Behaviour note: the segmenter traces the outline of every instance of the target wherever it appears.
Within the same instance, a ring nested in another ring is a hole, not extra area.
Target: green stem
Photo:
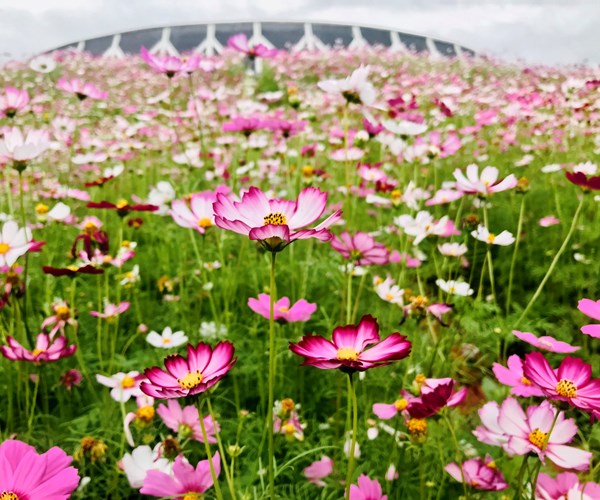
[[[469,491],[465,482],[464,471],[463,471],[461,455],[461,448],[455,433],[454,428],[448,416],[444,411],[443,418],[447,425],[453,441],[456,451],[456,460],[461,472],[461,476],[464,493],[466,499],[468,500],[470,497]]]
[[[351,443],[348,460],[348,465],[345,488],[345,499],[349,500],[350,496],[350,487],[354,470],[355,460],[355,452],[358,428],[358,407],[356,394],[353,379],[353,373],[348,373],[348,398],[352,403],[353,415],[352,428]]]
[[[206,397],[207,407],[210,415],[214,426],[215,432],[216,437],[221,458],[221,462],[223,466],[225,473],[229,491],[232,499],[235,500],[236,496],[235,490],[233,482],[233,476],[228,466],[221,438],[220,433],[210,400],[208,396]],[[232,466],[233,464],[233,457],[232,459]]]
[[[274,441],[273,418],[274,392],[274,384],[276,373],[275,332],[274,305],[276,300],[275,279],[276,252],[271,252],[270,285],[269,291],[270,295],[269,316],[269,367],[268,390],[268,398],[267,419],[266,424],[268,432],[268,466],[269,488],[269,497],[273,500],[275,499],[274,480]]]
[[[523,483],[523,478],[525,471],[527,468],[527,462],[529,455],[527,454],[523,456],[523,460],[517,476],[517,489],[516,500],[520,500],[521,498]]]
[[[538,298],[556,266],[561,256],[564,252],[575,230],[579,217],[582,208],[586,197],[582,196],[573,218],[570,228],[561,246],[556,254],[540,284],[524,310],[514,326],[515,329],[526,316]]]
[[[493,302],[496,303],[495,285],[493,267],[491,249],[491,244],[488,244],[486,251],[489,277]],[[483,203],[483,211],[484,223],[485,227],[489,230],[489,226],[487,208],[486,200],[484,198]]]
[[[41,375],[38,373],[35,380],[34,386],[34,390],[32,398],[30,412],[28,420],[28,433],[31,434],[32,426],[35,412],[37,395],[38,394],[39,382]]]
[[[210,471],[214,486],[216,495],[219,500],[223,499],[222,493],[218,482],[218,478],[215,472],[214,466],[212,460],[212,456],[208,440],[208,436],[206,430],[201,410],[201,404],[199,400],[198,405],[198,415],[200,422],[203,439],[207,456],[209,463]]]
[[[508,315],[510,310],[514,272],[520,241],[520,236],[522,229],[523,222],[525,210],[525,197],[523,194],[521,201],[519,216],[515,238],[516,238],[510,267],[509,276],[509,281],[508,285],[507,296],[505,307],[506,315]]]

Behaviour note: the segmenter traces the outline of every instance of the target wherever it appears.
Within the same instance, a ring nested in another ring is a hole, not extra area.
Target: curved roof
[[[72,48],[106,56],[121,57],[126,54],[137,54],[144,45],[153,53],[166,53],[176,55],[184,52],[195,51],[211,55],[220,53],[227,42],[228,38],[237,33],[245,33],[252,43],[261,43],[270,48],[288,49],[293,51],[306,49],[311,50],[325,50],[338,47],[359,47],[367,45],[381,45],[396,50],[405,51],[424,52],[451,57],[460,56],[464,54],[475,55],[474,51],[454,43],[414,34],[383,28],[316,22],[231,22],[174,26],[143,29],[93,38],[72,43],[53,49],[58,50]]]

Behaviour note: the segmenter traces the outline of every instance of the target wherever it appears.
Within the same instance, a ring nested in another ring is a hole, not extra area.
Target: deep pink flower
[[[161,471],[157,470],[149,470],[146,475],[140,493],[146,495],[157,497],[166,497],[179,500],[184,500],[190,498],[194,498],[203,493],[213,486],[213,481],[208,460],[203,460],[199,462],[195,468],[190,464],[186,462],[182,456],[178,456],[173,466],[173,472],[172,476]],[[212,462],[216,477],[220,474],[221,465],[218,451],[213,457]]]
[[[499,471],[491,457],[488,454],[485,459],[477,458],[467,460],[462,463],[462,474],[460,465],[453,463],[448,464],[444,469],[457,481],[467,484],[477,490],[486,491],[500,491],[509,487],[500,471]]]
[[[600,379],[592,379],[592,366],[577,358],[567,357],[563,359],[557,370],[552,369],[545,357],[539,351],[525,355],[524,374],[532,383],[540,387],[544,394],[551,399],[565,401],[574,406],[588,412],[600,411]]]
[[[543,396],[543,391],[524,376],[523,369],[523,362],[519,356],[515,354],[510,356],[507,361],[507,368],[497,362],[493,364],[492,370],[498,381],[503,384],[511,387],[510,393],[517,396],[527,397],[536,396]]]
[[[371,480],[367,475],[361,474],[358,479],[358,485],[352,484],[350,487],[350,494],[349,496],[350,500],[387,500],[388,496],[383,494],[380,483],[376,479]]]
[[[339,237],[334,237],[329,244],[346,259],[351,260],[357,265],[386,264],[389,258],[389,253],[386,247],[382,244],[375,241],[373,237],[366,233],[362,232],[358,232],[353,235],[347,232],[342,232]]]
[[[323,487],[327,485],[322,479],[328,476],[332,473],[333,469],[333,461],[329,456],[324,456],[319,460],[314,462],[303,470],[303,473],[308,480],[312,483],[318,486]]]
[[[8,440],[0,444],[0,498],[8,500],[26,499],[31,500],[67,500],[78,485],[79,479],[77,469],[71,466],[72,459],[60,447],[54,447],[39,455],[33,447],[19,440]]]
[[[467,393],[467,389],[463,387],[457,391],[454,390],[455,381],[450,378],[445,378],[435,379],[429,378],[421,388],[419,397],[411,399],[406,409],[411,417],[421,419],[433,416],[446,406],[450,407],[458,405],[464,401]]]
[[[365,315],[357,326],[351,325],[336,327],[333,332],[332,342],[321,336],[311,335],[305,335],[298,344],[290,343],[289,349],[296,354],[305,358],[304,365],[310,365],[322,369],[334,369],[339,368],[350,373],[357,371],[364,371],[370,368],[389,364],[393,361],[403,359],[410,354],[411,342],[398,333],[394,333],[381,341],[379,334],[379,326],[375,318],[369,315]],[[366,347],[373,344],[377,344],[370,348]]]
[[[559,341],[549,336],[536,337],[533,333],[516,331],[518,330],[513,330],[511,333],[521,340],[543,350],[556,353],[571,353],[580,349],[581,347],[573,346],[565,342]]]
[[[63,77],[58,80],[56,87],[66,92],[75,94],[79,100],[84,100],[89,97],[90,99],[103,100],[108,97],[108,93],[98,89],[95,84],[89,82],[85,83],[76,78],[69,80]]]
[[[546,400],[540,406],[530,406],[525,413],[515,398],[509,397],[499,407],[497,402],[486,403],[479,413],[484,425],[477,428],[473,433],[482,442],[501,447],[510,455],[523,455],[533,452],[543,461],[547,458],[560,467],[566,469],[587,470],[593,453],[565,445],[573,439],[577,432],[577,427],[573,419],[565,419],[564,412],[560,412],[557,417],[557,409]]]
[[[254,116],[249,117],[237,116],[222,124],[222,130],[225,132],[242,132],[247,138],[254,132],[266,127],[267,122],[261,118]]]
[[[600,190],[600,176],[589,176],[582,172],[565,172],[567,179],[574,184],[579,186],[585,189],[596,190]]]
[[[217,200],[214,204],[215,222],[218,227],[246,235],[252,240],[259,241],[266,250],[273,252],[281,251],[285,246],[298,239],[316,238],[322,241],[329,241],[332,237],[328,228],[341,218],[341,209],[335,212],[319,225],[312,229],[300,229],[315,222],[323,213],[326,207],[327,193],[311,187],[302,190],[295,201],[268,199],[262,191],[256,187],[252,187],[243,196],[241,201],[237,202],[221,193],[217,194]]]
[[[305,299],[301,299],[290,307],[290,301],[288,297],[283,297],[274,303],[274,319],[284,322],[303,322],[308,321],[317,308],[316,304],[309,303]],[[258,299],[252,298],[248,298],[248,306],[256,313],[268,319],[270,318],[270,296],[267,294],[259,294]]]
[[[594,301],[590,299],[585,298],[578,301],[578,308],[582,313],[591,318],[600,321],[600,300]],[[590,336],[596,338],[600,338],[600,324],[589,324],[591,325],[586,325],[581,328],[582,333]]]
[[[536,488],[536,499],[545,500],[562,500],[566,499],[573,500],[592,500],[600,498],[600,485],[592,482],[580,483],[577,474],[570,472],[563,472],[553,478],[546,474],[540,472]]]
[[[27,350],[11,336],[7,337],[8,346],[4,346],[0,347],[0,351],[5,358],[15,361],[29,361],[37,363],[42,362],[53,362],[63,358],[72,356],[75,352],[78,346],[74,345],[67,346],[67,338],[61,335],[52,340],[49,334],[41,333],[37,335],[35,348],[31,351]]]
[[[29,96],[26,90],[20,90],[11,86],[9,86],[4,89],[4,94],[0,94],[0,113],[4,116],[10,118],[14,117],[18,111],[23,110],[29,102]]]
[[[201,342],[195,347],[188,343],[188,359],[178,355],[170,355],[166,357],[164,362],[166,371],[156,367],[146,369],[145,374],[150,382],[142,382],[141,387],[142,391],[148,395],[160,399],[175,398],[198,394],[204,392],[213,386],[223,378],[237,360],[234,356],[234,345],[227,341],[218,343],[213,350],[208,344]]]
[[[227,46],[237,51],[246,55],[251,59],[253,59],[257,57],[268,58],[274,57],[277,53],[277,49],[270,49],[261,43],[250,46],[249,41],[246,34],[240,33],[229,38],[227,42]]]
[[[202,431],[199,418],[198,408],[193,405],[186,406],[182,409],[177,400],[172,399],[167,402],[167,406],[160,404],[157,409],[157,412],[167,427],[185,438],[190,437],[202,443],[204,442]],[[215,432],[219,430],[219,423],[214,423],[210,415],[203,418],[209,444],[210,443],[216,443]]]

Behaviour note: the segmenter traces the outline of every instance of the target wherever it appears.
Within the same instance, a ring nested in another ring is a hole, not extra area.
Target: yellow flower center
[[[35,207],[35,210],[38,215],[43,215],[47,213],[49,211],[49,207],[46,205],[42,203],[38,203]]]
[[[535,446],[542,450],[545,450],[547,443],[548,433],[542,432],[537,428],[529,434],[528,438],[530,442]]]
[[[312,177],[314,174],[314,168],[311,166],[307,165],[302,168],[302,175],[305,177]]]
[[[79,267],[75,265],[69,265],[68,267],[67,265],[67,269],[71,271],[74,271],[75,272],[79,270]]]
[[[403,411],[408,405],[409,404],[407,400],[403,398],[396,400],[394,403],[395,408],[399,411]]]
[[[199,494],[193,492],[189,492],[184,495],[183,500],[201,500],[202,496]]]
[[[405,423],[410,434],[422,435],[426,433],[427,429],[427,423],[425,419],[412,418]]]
[[[85,223],[83,230],[88,233],[93,233],[99,228],[92,222],[89,221]]]
[[[147,423],[151,421],[155,414],[155,410],[153,406],[143,406],[137,410],[136,414],[139,419]]]
[[[281,213],[277,212],[278,213],[271,213],[264,217],[264,224],[262,225],[286,225],[287,223],[287,219],[285,215]]]
[[[281,400],[281,407],[283,411],[289,412],[295,409],[295,404],[293,400],[289,398],[288,398]]]
[[[358,352],[353,349],[353,348],[348,347],[344,347],[337,350],[337,359],[341,361],[356,361],[358,358]]]
[[[521,382],[523,385],[530,386],[532,385],[532,382],[527,378],[523,376],[521,379]]]
[[[120,199],[115,205],[117,209],[122,209],[128,206],[128,201],[124,199]]]
[[[289,312],[289,308],[284,306],[280,306],[282,307],[279,307],[279,311],[283,313],[285,313]]]
[[[385,296],[388,301],[392,301],[394,298],[393,294],[389,293],[388,292]]]
[[[0,243],[0,254],[7,254],[11,247],[8,244],[4,243]]]
[[[496,236],[494,235],[496,234],[490,233],[487,238],[487,242],[490,244],[493,244],[495,240]]]
[[[43,349],[37,349],[37,348],[32,351],[33,356],[36,357],[45,352],[45,350]]]
[[[398,190],[393,190],[391,193],[391,198],[396,201],[400,199],[401,198],[403,194],[402,191]]]
[[[202,228],[207,228],[212,226],[213,225],[211,220],[209,218],[203,217],[205,218],[201,218],[198,222],[198,226]]]
[[[170,338],[163,338],[162,341],[163,344],[170,344],[172,341],[172,339]]]
[[[291,435],[294,434],[295,430],[295,428],[293,424],[289,422],[282,426],[282,430],[286,433],[285,434]]]
[[[122,380],[121,383],[121,387],[124,388],[131,388],[135,386],[135,380],[133,377],[129,376],[125,376]]]
[[[59,319],[63,320],[67,320],[70,316],[70,309],[68,306],[64,305],[59,305],[54,308],[54,310],[56,315]]]
[[[1,495],[0,493],[0,500],[19,500],[19,496],[15,493],[13,492],[3,491]]]
[[[561,379],[558,383],[555,390],[561,396],[569,398],[575,398],[577,395],[577,386],[571,381],[567,379]]]
[[[497,467],[494,461],[491,461],[487,463],[486,464],[487,467],[492,469],[496,469]]]
[[[421,386],[425,384],[427,380],[426,376],[422,374],[418,374],[415,378],[415,383],[419,386]]]
[[[202,383],[203,377],[199,370],[195,372],[186,374],[182,379],[178,379],[178,383],[181,388],[190,390],[196,387]]]

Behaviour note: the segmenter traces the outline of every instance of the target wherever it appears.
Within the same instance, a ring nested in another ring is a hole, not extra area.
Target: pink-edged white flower
[[[264,192],[255,187],[251,187],[242,197],[241,201],[235,201],[221,193],[217,193],[217,200],[213,205],[215,216],[215,223],[218,227],[246,235],[252,240],[259,241],[267,251],[278,252],[290,243],[299,239],[316,238],[322,241],[328,241],[333,237],[328,228],[341,218],[341,210],[336,211],[324,221],[312,229],[301,229],[316,221],[325,211],[327,200],[327,193],[321,191],[317,188],[307,187],[300,192],[296,201],[273,199],[268,199]]]
[[[77,78],[69,79],[62,77],[57,82],[57,88],[69,93],[75,94],[81,102],[87,98],[98,100],[103,100],[108,97],[108,93],[100,90],[96,85],[90,82],[84,82]]]
[[[188,338],[183,331],[179,331],[173,332],[171,328],[167,326],[163,330],[161,334],[160,334],[155,331],[151,331],[146,337],[147,342],[154,347],[167,349],[170,348],[177,347],[184,344],[188,341]]]
[[[47,132],[43,130],[29,130],[25,136],[17,126],[4,131],[4,135],[0,140],[0,156],[18,163],[25,163],[31,161],[45,152],[50,146],[49,136]]]
[[[453,173],[456,180],[456,188],[461,191],[467,194],[476,194],[484,196],[514,188],[518,182],[515,176],[511,174],[497,183],[499,171],[497,168],[490,166],[484,168],[479,176],[479,166],[472,164],[466,167],[466,177],[458,167]]]
[[[454,462],[446,465],[445,470],[457,481],[468,485],[477,490],[486,491],[499,491],[508,488],[508,484],[490,456],[488,454],[485,459],[477,458],[467,460],[460,466]]]
[[[464,296],[471,296],[474,292],[473,290],[467,282],[452,280],[447,281],[442,279],[437,279],[436,284],[439,288],[445,292],[453,295]]]
[[[30,228],[20,228],[15,221],[9,220],[4,223],[2,227],[2,231],[0,235],[0,266],[12,266],[20,256],[24,255],[30,248],[30,244],[32,240],[32,234]]]
[[[439,252],[444,256],[459,257],[463,256],[468,250],[467,245],[462,243],[445,243],[437,246]]]
[[[498,381],[503,384],[511,387],[510,393],[517,396],[527,397],[536,396],[543,396],[544,394],[540,388],[535,385],[528,379],[524,376],[523,367],[523,362],[519,356],[515,354],[508,358],[506,367],[498,363],[493,363],[492,370]]]
[[[387,302],[402,306],[404,305],[404,290],[397,285],[392,277],[388,275],[385,280],[378,276],[374,277],[374,287],[377,294],[381,299]]]
[[[332,151],[329,155],[330,159],[341,162],[353,162],[361,159],[365,155],[365,151],[359,148],[355,147],[351,147],[347,148],[343,148]]]
[[[291,306],[289,297],[282,297],[274,303],[274,318],[276,321],[289,322],[303,322],[308,321],[317,308],[317,305],[306,301],[305,299],[301,299]],[[252,298],[248,298],[248,306],[256,313],[267,319],[270,319],[270,296],[267,294],[259,294],[258,299]]]
[[[447,204],[459,199],[463,197],[464,193],[461,191],[446,188],[442,188],[437,191],[430,199],[425,202],[425,206],[431,206],[436,205]]]
[[[204,439],[200,422],[198,408],[194,405],[189,405],[182,408],[177,400],[171,399],[167,401],[167,405],[161,404],[157,407],[157,412],[167,427],[178,434],[182,439],[191,438],[204,444]],[[220,429],[219,424],[213,421],[212,416],[203,417],[203,421],[209,443],[217,443],[215,435]]]
[[[385,120],[381,123],[385,129],[394,134],[405,137],[408,136],[414,136],[419,135],[425,132],[428,128],[427,124],[421,123],[416,123],[411,121],[405,120],[396,121],[392,120]]]
[[[358,477],[357,485],[353,484],[350,487],[349,496],[350,500],[387,500],[388,496],[383,494],[381,485],[377,480],[371,479],[363,473]]]
[[[510,455],[523,455],[534,452],[543,461],[547,458],[555,464],[564,469],[587,470],[593,454],[567,445],[577,433],[577,427],[573,419],[565,419],[563,411],[557,415],[557,409],[546,400],[540,406],[530,406],[525,413],[515,398],[509,397],[499,406],[496,402],[487,403],[480,411],[480,417],[484,413],[488,414],[488,421],[482,420],[484,427],[478,427],[474,433],[479,440],[488,444],[500,446]],[[487,428],[488,424],[495,416],[497,421],[491,423],[491,428]]]
[[[177,224],[182,227],[190,228],[201,234],[205,233],[207,229],[215,225],[215,220],[213,208],[213,204],[216,200],[216,194],[211,190],[201,192],[192,194],[189,199],[189,203],[185,200],[173,200],[169,213]]]
[[[370,66],[361,66],[348,77],[344,79],[335,79],[323,80],[318,83],[319,88],[327,93],[341,95],[349,103],[364,104],[362,105],[370,106],[374,104],[376,97],[376,92],[375,88],[368,80]]]
[[[334,462],[331,458],[327,456],[323,456],[320,460],[314,462],[310,465],[306,467],[303,471],[304,476],[312,483],[320,487],[325,487],[326,485],[325,481],[323,481],[323,478],[327,477],[331,474],[333,470],[333,466]]]
[[[14,117],[18,111],[23,110],[29,102],[29,96],[26,90],[21,90],[11,86],[9,86],[4,89],[4,93],[0,95],[0,113],[4,116],[10,118]]]
[[[140,375],[138,371],[131,371],[127,373],[119,372],[109,377],[100,374],[96,374],[96,379],[100,384],[111,388],[110,395],[115,401],[122,402],[128,401],[132,396],[135,397],[142,395],[140,387],[141,382],[146,378],[142,375]]]
[[[129,309],[131,303],[123,301],[118,304],[112,304],[105,300],[104,305],[104,312],[90,311],[90,315],[96,317],[104,319],[110,320],[115,318]]]
[[[482,225],[478,225],[477,229],[471,232],[471,235],[476,239],[490,245],[508,246],[515,242],[515,238],[509,231],[505,230],[499,234],[491,233],[486,227]]]
[[[119,463],[127,478],[131,487],[139,490],[142,486],[147,473],[151,470],[155,470],[163,472],[170,476],[172,472],[173,464],[166,458],[161,457],[159,451],[161,444],[159,444],[153,449],[146,445],[139,446],[130,453],[125,454]]]
[[[541,336],[539,338],[532,333],[513,330],[511,333],[521,340],[542,350],[557,353],[571,353],[579,350],[580,347],[571,345],[565,342],[559,341],[549,336]]]
[[[583,298],[578,303],[578,310],[587,316],[593,319],[600,321],[600,300],[595,301],[591,299]],[[592,337],[596,338],[600,338],[600,324],[589,324],[591,325],[586,325],[581,328],[581,332]]]
[[[564,472],[559,474],[554,478],[544,473],[540,473],[536,487],[536,500],[594,500],[600,498],[600,484],[589,482],[581,483],[577,475],[572,472]]]

